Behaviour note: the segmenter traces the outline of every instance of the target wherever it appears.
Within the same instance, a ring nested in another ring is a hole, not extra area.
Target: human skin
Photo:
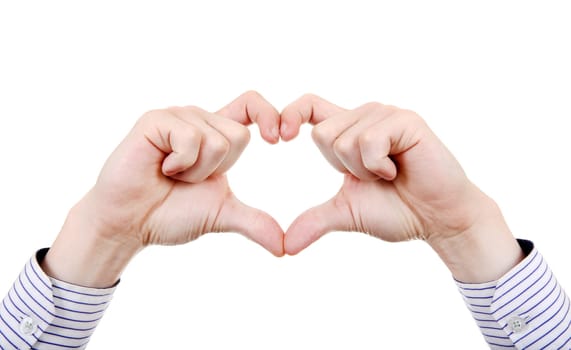
[[[423,120],[414,112],[378,103],[369,103],[352,110],[342,108],[313,95],[305,95],[285,108],[281,114],[281,139],[290,140],[297,136],[301,123],[313,123],[312,137],[324,156],[334,168],[345,174],[344,182],[338,193],[330,200],[301,214],[287,230],[284,245],[286,254],[295,255],[329,231],[356,231],[366,233],[386,241],[397,242],[418,239],[426,241],[438,254],[457,280],[473,283],[492,281],[501,277],[524,258],[522,250],[510,231],[496,203],[469,180],[459,163]]]
[[[439,255],[455,277],[464,282],[478,283],[497,279],[523,259],[523,253],[506,224],[496,203],[470,182],[458,162],[420,117],[413,112],[377,103],[370,103],[353,110],[344,109],[313,95],[306,95],[291,104],[280,114],[256,92],[248,92],[217,112],[209,113],[197,107],[175,107],[146,113],[107,160],[94,187],[72,208],[60,233],[42,263],[42,267],[48,275],[73,284],[99,288],[113,285],[132,258],[143,248],[152,244],[170,245],[187,243],[208,232],[240,232],[277,256],[296,254],[329,231],[360,231],[390,242],[424,239]],[[288,228],[286,235],[270,215],[241,203],[232,193],[224,174],[235,162],[249,141],[249,132],[245,126],[253,122],[259,125],[261,135],[267,142],[276,143],[279,138],[288,141],[296,137],[302,123],[314,124],[312,136],[327,160],[338,170],[347,175],[338,194],[328,202],[302,213]]]
[[[141,249],[151,244],[167,245],[184,244],[210,232],[238,232],[258,243],[276,256],[283,256],[283,231],[275,220],[265,212],[246,206],[233,195],[224,173],[234,164],[249,141],[250,136],[246,124],[257,123],[263,138],[271,144],[279,140],[279,113],[256,92],[247,92],[216,113],[209,113],[197,107],[176,107],[148,112],[140,118],[127,136],[106,161],[95,185],[71,210],[59,234],[42,263],[42,267],[47,274],[60,280],[78,285],[99,288],[110,287],[116,282],[129,262]]]

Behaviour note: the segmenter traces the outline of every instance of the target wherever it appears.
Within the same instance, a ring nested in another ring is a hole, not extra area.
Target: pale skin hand
[[[240,232],[277,256],[283,256],[283,231],[274,219],[264,212],[244,205],[232,194],[224,174],[236,161],[249,141],[249,131],[245,126],[255,121],[259,126],[262,137],[271,144],[279,140],[279,113],[257,93],[250,92],[243,95],[216,113],[209,113],[197,107],[178,107],[148,112],[142,117],[105,163],[96,184],[71,211],[58,237],[42,263],[42,267],[49,276],[71,283],[91,287],[108,287],[114,284],[127,264],[138,251],[151,244],[171,245],[187,243],[208,232]]]
[[[420,117],[413,112],[373,102],[352,110],[346,110],[313,95],[306,95],[285,108],[281,115],[281,138],[288,141],[296,136],[302,123],[308,122],[315,125],[312,132],[313,139],[324,156],[337,170],[346,174],[342,187],[334,198],[301,214],[291,225],[286,233],[284,246],[286,254],[296,254],[329,231],[360,231],[390,242],[423,239],[437,252],[456,278],[465,282],[478,283],[497,279],[523,259],[523,253],[508,228],[496,204],[469,181],[458,162]]]

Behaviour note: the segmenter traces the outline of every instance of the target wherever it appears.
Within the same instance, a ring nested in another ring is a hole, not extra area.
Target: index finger
[[[240,96],[217,112],[217,114],[235,121],[246,126],[252,123],[258,124],[261,136],[265,140],[270,143],[277,143],[279,139],[280,116],[277,110],[266,100],[258,93],[254,91],[248,91]]]
[[[301,125],[305,123],[309,123],[313,125],[319,124],[319,123],[333,115],[347,111],[347,110],[332,103],[318,96],[311,94],[306,94],[301,97],[287,106],[281,113],[281,117],[280,136],[284,141],[288,141],[294,138],[298,135]]]

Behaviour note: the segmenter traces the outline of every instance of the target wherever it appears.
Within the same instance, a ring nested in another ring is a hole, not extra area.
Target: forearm
[[[99,227],[91,221],[94,213],[90,212],[89,204],[82,200],[71,209],[60,233],[50,249],[41,265],[42,268],[48,276],[76,285],[94,288],[107,288],[114,285],[129,262],[141,248],[135,241],[126,239],[121,235],[103,234],[98,231]]]

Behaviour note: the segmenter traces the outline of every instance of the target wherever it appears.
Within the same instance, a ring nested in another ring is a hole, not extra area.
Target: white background
[[[103,162],[141,114],[149,109],[192,104],[214,111],[248,89],[258,90],[280,110],[305,92],[315,93],[347,108],[374,100],[415,110],[424,117],[462,163],[472,180],[499,202],[515,235],[535,242],[564,286],[571,286],[569,267],[571,175],[569,164],[571,103],[571,20],[566,2],[440,2],[368,2],[253,1],[139,2],[15,2],[3,1],[0,6],[0,291],[7,291],[29,257],[39,248],[51,245],[70,207],[91,187]],[[484,349],[485,345],[446,268],[423,242],[391,244],[356,233],[332,233],[297,256],[277,259],[237,234],[206,235],[183,247],[152,247],[138,256],[127,269],[112,305],[92,340],[89,349],[329,349]],[[253,128],[252,142],[229,175],[234,191],[243,201],[272,213],[285,229],[300,212],[333,196],[342,179],[321,157],[309,136],[309,125],[295,141],[266,146]]]

